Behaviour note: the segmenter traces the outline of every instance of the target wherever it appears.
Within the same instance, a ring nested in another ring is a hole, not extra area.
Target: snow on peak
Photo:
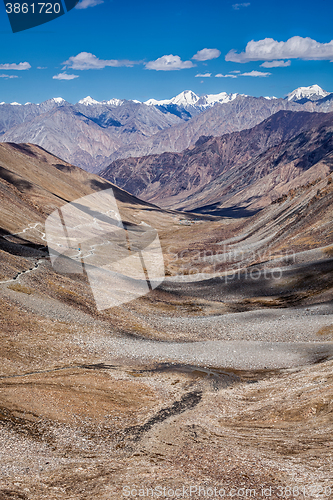
[[[92,105],[101,104],[100,102],[95,100],[89,96],[88,96],[78,101],[78,104],[82,104],[87,106]]]
[[[273,96],[265,96],[263,97],[267,100],[272,100],[279,99],[277,97]]]
[[[154,99],[150,99],[144,102],[144,104],[149,105],[155,106],[162,105],[168,105],[172,104],[180,106],[194,106],[197,102],[199,100],[199,96],[198,96],[193,92],[189,90],[187,90],[182,92],[176,96],[170,99],[158,100]]]
[[[108,105],[116,107],[124,105],[127,102],[132,102],[140,104],[142,104],[141,101],[135,100],[129,100],[123,99],[113,98],[109,100],[105,100],[99,103],[101,104]]]
[[[17,102],[14,102],[10,103],[10,105],[21,106],[21,104]]]
[[[209,104],[207,105],[217,102],[227,102],[231,99],[229,99],[229,95],[225,92],[222,92],[218,94],[208,94],[202,97],[201,99],[205,101],[205,104]]]
[[[170,100],[157,100],[152,98],[144,102],[144,104],[151,106],[166,104],[170,102]]]
[[[6,104],[4,101],[0,103],[0,105],[2,105]]]
[[[308,87],[300,87],[296,89],[287,95],[287,100],[290,101],[294,101],[299,100],[304,98],[311,99],[311,97],[319,97],[317,98],[325,97],[331,93],[322,89],[319,85],[315,84]]]
[[[193,92],[189,90],[187,90],[182,92],[173,98],[171,99],[170,103],[173,104],[185,106],[189,105],[191,106],[195,105],[198,101],[200,97]]]
[[[218,103],[226,103],[231,101],[235,99],[239,94],[235,93],[233,94],[229,94],[225,92],[222,92],[218,94],[207,94],[200,97],[192,91],[187,90],[182,92],[172,99],[162,100],[150,99],[143,104],[150,105],[165,105],[172,104],[185,107],[191,106],[196,107],[201,109],[211,107]]]
[[[111,99],[107,101],[103,101],[102,103],[107,105],[114,106],[121,106],[124,102],[125,101],[120,99],[114,98]]]
[[[57,98],[52,98],[52,102],[53,101],[58,104],[63,103],[61,102],[66,102],[64,101],[66,100],[60,97],[55,97]]]
[[[207,94],[201,97],[196,105],[200,105],[204,107],[211,107],[215,105],[216,103],[220,103],[223,104],[231,101],[235,99],[239,94],[235,93],[233,94],[229,94],[225,92],[222,92],[218,94]]]

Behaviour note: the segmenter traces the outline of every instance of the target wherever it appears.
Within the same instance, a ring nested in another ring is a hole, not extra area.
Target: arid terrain
[[[333,498],[332,466],[333,406],[333,184],[329,161],[307,176],[290,179],[288,188],[272,201],[266,196],[265,207],[250,217],[235,218],[167,210],[141,200],[101,178],[65,162],[34,145],[0,143],[0,193],[1,201],[0,246],[1,354],[0,393],[0,500],[118,500],[128,498],[274,498]],[[54,210],[84,196],[113,187],[122,220],[135,228],[147,223],[157,230],[163,251],[166,279],[156,289],[128,304],[98,311],[85,274],[59,273],[51,265],[45,237],[45,220]]]
[[[252,213],[280,197],[291,189],[326,176],[330,173],[332,165],[332,113],[320,113],[280,111],[255,126],[239,132],[228,133],[219,137],[201,136],[195,145],[179,153],[167,153],[117,160],[100,172],[101,176],[140,198],[157,204],[162,207],[220,215],[242,215],[242,209]]]

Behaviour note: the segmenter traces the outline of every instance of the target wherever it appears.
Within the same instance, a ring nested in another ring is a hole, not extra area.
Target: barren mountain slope
[[[199,208],[200,213],[222,214],[223,210],[244,209],[250,212],[264,207],[294,188],[315,181],[320,178],[325,178],[333,169],[333,126],[329,124],[300,134],[289,141],[285,141],[280,144],[269,149],[260,155],[227,172],[224,172],[211,182],[207,184],[201,192],[190,196],[183,202],[173,204],[174,208],[181,208],[185,210],[197,210],[201,200],[204,206]]]
[[[120,202],[124,204],[128,203],[132,206],[153,207],[151,204],[141,201],[106,181],[93,174],[88,173],[78,167],[69,164],[49,153],[42,148],[31,144],[11,144],[5,143],[0,145],[1,168],[0,172],[1,186],[1,220],[0,227],[4,230],[11,232],[27,226],[29,223],[42,221],[57,207],[91,193],[105,189],[113,188]]]
[[[43,238],[44,220],[54,208],[83,195],[109,187],[111,183],[63,162],[35,145],[0,145],[1,173],[1,198],[0,357],[0,500],[118,500],[128,498],[128,488],[186,488],[191,485],[224,488],[228,497],[234,487],[252,489],[251,496],[260,497],[263,487],[268,489],[272,500],[281,498],[281,488],[305,488],[309,498],[314,487],[323,491],[331,485],[332,415],[332,320],[332,230],[333,184],[327,178],[294,191],[255,215],[245,219],[207,218],[163,211],[115,187],[119,206],[128,222],[146,221],[158,229],[169,278],[159,287],[132,303],[98,312],[88,282],[83,275],[57,273],[51,266]],[[219,277],[203,280],[196,272],[219,273]],[[192,491],[193,500],[202,499],[202,492]],[[281,267],[282,277],[276,280],[276,267]]]
[[[148,139],[142,144],[137,145],[133,143],[121,148],[106,159],[103,164],[106,166],[113,161],[119,158],[125,158],[156,154],[160,154],[164,152],[179,152],[195,144],[198,139],[203,135],[217,137],[230,132],[244,130],[252,127],[281,110],[308,111],[313,111],[313,103],[309,103],[302,105],[295,103],[289,102],[283,99],[269,100],[262,97],[258,98],[247,96],[238,96],[235,100],[222,104],[218,104],[194,117],[190,120],[158,133]]]
[[[165,153],[146,157],[117,160],[101,172],[101,176],[108,179],[128,191],[142,198],[165,207],[174,208],[193,209],[218,202],[251,185],[259,178],[263,177],[279,166],[282,161],[286,163],[287,156],[291,160],[319,148],[318,144],[327,142],[323,134],[318,130],[312,141],[303,133],[296,142],[290,141],[292,137],[310,129],[326,125],[328,134],[333,115],[301,112],[280,111],[251,129],[224,135],[218,138],[201,137],[195,146],[180,153]],[[260,157],[267,149],[267,157],[271,159],[271,166],[265,168],[265,155],[260,165]],[[285,150],[290,149],[284,156],[279,152],[283,141]],[[322,151],[322,155],[330,150],[327,144]],[[300,165],[292,174],[300,173]]]
[[[24,105],[19,105],[3,103],[0,106],[0,136],[10,129],[30,120],[51,110],[60,106],[70,106],[70,104],[61,98],[52,98],[54,99],[49,99],[40,104],[28,103]]]
[[[12,142],[19,143],[26,142],[40,145],[65,160],[78,165],[90,172],[96,171],[105,158],[124,145],[133,142],[140,143],[150,136],[165,128],[180,123],[181,119],[169,113],[163,113],[156,109],[145,105],[129,102],[119,107],[105,106],[87,106],[78,104],[74,106],[68,105],[58,106],[6,131],[1,137],[1,142]]]

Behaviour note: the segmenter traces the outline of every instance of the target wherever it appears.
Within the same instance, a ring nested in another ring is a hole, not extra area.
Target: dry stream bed
[[[139,490],[161,487],[171,491],[192,486],[192,498],[203,498],[194,488],[223,488],[227,496],[233,488],[254,490],[257,498],[264,498],[267,491],[273,499],[288,497],[289,487],[298,489],[300,498],[333,498],[328,488],[332,488],[333,342],[333,307],[328,284],[301,300],[282,304],[278,299],[289,295],[275,287],[273,302],[255,292],[250,302],[246,290],[238,283],[223,287],[220,281],[189,283],[165,282],[160,288],[131,304],[97,314],[91,294],[85,281],[55,274],[43,256],[36,267],[33,257],[27,257],[26,269],[33,270],[1,285],[1,351],[2,363],[0,381],[0,499],[26,500],[55,499],[118,499],[140,497]],[[304,292],[304,282],[296,271],[293,276],[284,276],[280,288],[289,288],[288,279],[293,280],[295,293]],[[324,281],[332,270],[322,267]]]

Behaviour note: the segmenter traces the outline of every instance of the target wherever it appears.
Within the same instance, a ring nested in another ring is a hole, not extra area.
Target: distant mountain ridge
[[[209,213],[228,207],[235,206],[254,210],[265,206],[282,193],[288,184],[302,175],[305,184],[309,170],[311,180],[321,175],[326,176],[332,167],[333,149],[333,114],[303,112],[279,111],[252,128],[216,137],[201,137],[194,147],[187,149],[181,153],[166,153],[144,157],[122,159],[114,162],[100,173],[102,177],[146,201],[168,208],[187,210],[199,210]]]
[[[40,104],[0,103],[0,142],[34,143],[69,162],[77,165],[91,172],[97,172],[119,158],[137,157],[166,152],[179,152],[193,146],[199,139],[201,135],[217,137],[230,132],[251,128],[280,110],[319,112],[333,112],[333,94],[323,90],[317,84],[310,87],[301,87],[290,93],[286,98],[254,97],[247,95],[222,92],[218,94],[207,94],[201,97],[191,91],[185,91],[173,98],[159,101],[151,99],[143,103],[135,100],[115,99],[98,101],[88,96],[74,105],[59,97],[52,98]]]
[[[98,105],[83,103],[78,103],[74,106],[66,102],[61,104],[52,100],[47,106],[43,102],[43,109],[30,106],[16,106],[8,105],[0,107],[0,129],[3,133],[0,137],[0,142],[29,143],[36,144],[71,163],[81,167],[88,171],[98,171],[105,158],[122,147],[133,142],[140,144],[152,135],[164,129],[182,122],[181,118],[169,113],[163,113],[154,107],[128,101],[120,105]]]
[[[229,102],[234,99],[239,95],[248,96],[248,94],[231,93],[223,92],[216,94],[205,94],[200,96],[190,90],[186,90],[172,98],[159,100],[152,98],[145,101],[121,99],[113,98],[109,100],[98,101],[89,96],[80,100],[75,104],[82,104],[87,106],[98,105],[103,105],[118,106],[130,102],[155,106],[174,105],[186,107],[187,106],[210,107],[218,103],[224,103]],[[300,87],[289,93],[285,98],[289,101],[296,101],[305,98],[314,101],[327,96],[332,93],[322,89],[319,85],[315,84],[307,87]],[[60,105],[71,104],[61,97],[55,97],[47,100],[40,104],[34,104],[30,102],[25,103],[24,106],[32,105],[37,107],[45,105],[47,103],[54,103]],[[22,106],[22,104],[15,102],[9,103],[1,102],[0,105],[10,104],[11,105]],[[276,99],[276,97],[265,96],[266,99]]]
[[[218,94],[206,94],[201,97],[189,90],[187,90],[170,99],[159,100],[153,99],[149,99],[143,103],[147,105],[156,107],[162,111],[164,110],[178,115],[185,119],[188,119],[207,109],[219,104],[224,104],[234,100],[239,95],[245,95],[243,94],[233,93],[229,94],[225,92],[222,92]]]

